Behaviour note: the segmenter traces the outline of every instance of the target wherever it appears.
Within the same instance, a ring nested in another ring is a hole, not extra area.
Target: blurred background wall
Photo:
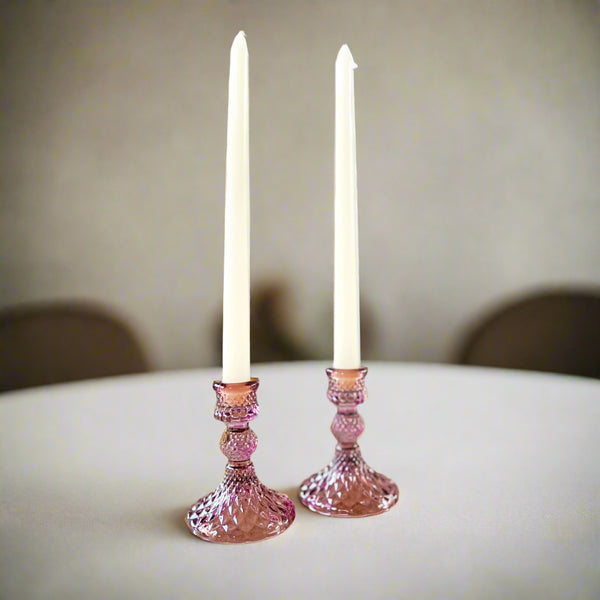
[[[288,327],[315,357],[330,357],[333,255],[333,65],[339,45],[348,43],[360,68],[355,72],[362,292],[371,341],[365,359],[447,361],[471,320],[500,299],[548,285],[600,286],[600,29],[597,3],[590,0],[304,1],[15,0],[1,2],[0,307],[36,300],[78,298],[99,300],[129,319],[142,336],[157,367],[176,368],[214,364],[214,335],[221,304],[225,143],[229,47],[238,29],[246,30],[250,54],[252,277],[255,284],[276,280],[289,283]]]

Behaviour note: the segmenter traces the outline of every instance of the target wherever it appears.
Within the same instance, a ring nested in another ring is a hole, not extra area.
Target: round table
[[[215,545],[194,538],[183,523],[187,509],[197,498],[213,490],[221,482],[225,461],[217,446],[224,426],[211,418],[215,400],[211,382],[221,374],[215,369],[164,372],[65,384],[1,394],[0,398],[0,597],[8,599],[153,598],[475,598],[598,598],[600,594],[600,381],[556,375],[479,368],[417,364],[367,363],[369,397],[360,410],[367,424],[359,443],[370,466],[394,479],[400,488],[399,503],[383,515],[359,519],[327,518],[308,511],[297,500],[298,483],[330,461],[336,442],[328,430],[336,409],[326,400],[326,363],[308,362],[253,366],[253,375],[260,377],[259,399],[262,414],[252,424],[260,442],[253,459],[262,482],[289,495],[296,502],[297,520],[283,535],[252,545]]]

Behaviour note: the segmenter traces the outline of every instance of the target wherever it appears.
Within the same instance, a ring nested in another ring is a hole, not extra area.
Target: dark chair
[[[552,372],[600,378],[600,294],[580,291],[551,291],[526,297],[505,305],[490,314],[477,324],[466,338],[457,359],[460,364],[489,366]]]
[[[149,371],[149,365],[139,341],[130,327],[119,318],[100,306],[77,302],[63,302],[26,305],[0,311],[0,391],[99,377],[144,372]]]

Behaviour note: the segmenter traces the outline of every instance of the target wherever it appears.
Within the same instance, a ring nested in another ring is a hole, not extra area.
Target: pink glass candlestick
[[[258,379],[254,378],[248,382],[227,384],[215,380],[213,386],[218,397],[213,417],[225,423],[227,428],[220,440],[220,449],[228,460],[223,481],[213,493],[199,499],[190,509],[185,520],[192,534],[207,541],[222,543],[239,543],[252,542],[275,536],[286,530],[295,519],[295,507],[287,496],[270,489],[261,483],[256,474],[250,457],[257,448],[257,436],[249,426],[249,422],[258,416],[259,408],[256,392],[259,384]]]
[[[365,379],[368,368],[350,369],[340,369],[328,368],[326,372],[329,379],[327,397],[338,408],[330,429],[338,442],[333,460],[323,469],[305,480],[301,485],[299,494],[301,502],[313,511],[324,515],[338,517],[361,517],[379,514],[390,509],[398,501],[398,488],[392,480],[369,467],[362,457],[357,441],[365,427],[363,418],[357,411],[358,405],[364,402],[366,396]]]

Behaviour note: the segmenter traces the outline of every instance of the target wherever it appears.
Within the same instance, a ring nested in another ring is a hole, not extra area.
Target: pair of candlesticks
[[[213,382],[217,397],[214,417],[227,425],[220,441],[220,449],[228,460],[223,480],[214,492],[199,499],[187,512],[186,523],[192,534],[207,541],[222,543],[242,543],[258,541],[278,535],[286,530],[295,519],[294,503],[285,495],[269,488],[259,481],[250,457],[257,448],[257,436],[249,426],[249,422],[258,416],[257,389],[260,381],[254,377],[251,381],[239,383]],[[354,369],[327,368],[328,384],[327,398],[338,408],[330,429],[337,440],[334,458],[325,468],[306,479],[300,486],[299,495],[301,502],[312,511],[328,516],[339,517],[363,517],[379,514],[390,509],[398,501],[398,488],[392,480],[369,467],[362,457],[357,440],[364,430],[364,422],[357,409],[366,397],[365,379],[368,368]]]

